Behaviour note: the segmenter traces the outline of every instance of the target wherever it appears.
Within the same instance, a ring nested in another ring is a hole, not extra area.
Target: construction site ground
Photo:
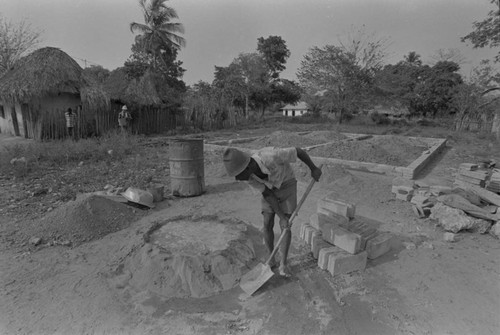
[[[178,198],[169,195],[168,137],[141,138],[144,149],[139,156],[130,157],[119,163],[94,162],[50,168],[31,175],[29,179],[0,174],[0,334],[306,334],[500,334],[500,241],[489,234],[460,232],[456,243],[444,242],[442,229],[429,219],[417,219],[409,202],[396,200],[391,192],[391,176],[350,170],[337,166],[326,166],[324,177],[313,189],[294,223],[290,260],[293,276],[289,278],[275,276],[251,297],[246,297],[239,286],[216,295],[203,298],[169,298],[147,292],[132,291],[124,288],[120,264],[143,244],[143,235],[157,222],[179,217],[237,219],[261,230],[260,199],[247,186],[226,175],[221,160],[222,148],[205,150],[205,194],[196,197]],[[368,262],[366,271],[334,277],[318,268],[307,245],[298,239],[298,229],[316,210],[316,201],[332,192],[342,199],[355,204],[357,214],[380,222],[379,230],[392,232],[397,240],[389,254]],[[351,133],[383,133],[390,135],[448,138],[447,147],[416,179],[432,185],[450,186],[460,163],[494,159],[500,163],[499,143],[489,136],[471,133],[456,133],[439,127],[383,128],[347,127],[336,130]],[[124,209],[79,193],[104,190],[106,184],[126,187],[146,180],[166,185],[166,199],[150,210],[128,206]],[[327,125],[286,123],[270,128],[227,130],[195,135],[209,140],[239,138],[266,135],[278,130],[286,132],[328,130]],[[304,166],[297,162],[298,196],[302,195],[310,179]],[[263,248],[256,251],[258,259],[263,260],[265,255]],[[78,212],[78,203],[92,210]],[[41,244],[29,243],[32,238],[41,238]],[[89,223],[98,219],[101,229]]]

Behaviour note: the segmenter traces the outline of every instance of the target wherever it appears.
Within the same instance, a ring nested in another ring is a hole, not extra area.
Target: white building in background
[[[289,104],[285,106],[280,109],[283,113],[283,116],[301,116],[305,114],[310,111],[310,110],[309,106],[304,102],[302,101],[295,104]]]

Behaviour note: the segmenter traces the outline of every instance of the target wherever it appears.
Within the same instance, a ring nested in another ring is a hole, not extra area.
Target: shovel
[[[246,294],[247,293],[249,297],[255,292],[273,276],[274,274],[269,264],[278,250],[280,245],[283,240],[285,235],[290,229],[292,222],[297,215],[299,210],[310,192],[315,182],[314,178],[308,186],[306,190],[289,220],[289,226],[283,230],[271,254],[265,263],[260,263],[254,268],[243,276],[240,281],[240,286]],[[321,165],[319,168],[321,169]]]

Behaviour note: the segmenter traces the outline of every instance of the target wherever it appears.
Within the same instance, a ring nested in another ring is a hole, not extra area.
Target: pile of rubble
[[[419,218],[429,218],[435,220],[449,234],[445,234],[445,240],[450,241],[454,240],[454,235],[462,230],[481,233],[489,233],[496,237],[500,237],[500,194],[491,190],[497,190],[500,177],[500,171],[492,166],[480,166],[476,164],[464,163],[458,169],[453,187],[434,185],[428,185],[399,177],[393,179],[392,191],[397,199],[411,202],[413,210]]]
[[[309,222],[302,225],[300,231],[300,238],[310,245],[313,257],[318,260],[318,265],[321,269],[329,271],[333,276],[358,271],[364,270],[368,259],[375,259],[385,254],[391,249],[393,241],[393,235],[387,232],[381,232],[377,230],[377,222],[355,215],[355,205],[334,199],[333,193],[318,201],[317,213],[312,215]]]

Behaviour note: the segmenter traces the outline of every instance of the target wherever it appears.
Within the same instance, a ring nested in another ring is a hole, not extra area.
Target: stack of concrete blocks
[[[461,187],[466,188],[471,185],[478,186],[482,188],[486,187],[486,181],[489,176],[489,172],[485,170],[480,170],[477,164],[467,163],[463,163],[459,165],[458,172],[455,177],[454,185]]]
[[[493,169],[492,173],[486,187],[489,191],[500,194],[500,169]]]
[[[336,200],[331,194],[318,201],[317,213],[312,215],[309,222],[301,225],[300,236],[310,247],[314,258],[318,260],[318,265],[321,269],[329,271],[333,276],[358,271],[364,270],[368,259],[378,258],[390,250],[392,242],[392,234],[380,232],[372,225],[355,216],[355,205],[342,201]]]

